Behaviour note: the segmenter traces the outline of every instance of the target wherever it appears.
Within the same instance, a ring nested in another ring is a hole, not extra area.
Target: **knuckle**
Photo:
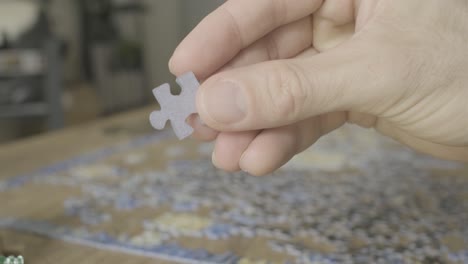
[[[220,11],[224,13],[225,16],[228,20],[229,25],[228,29],[232,36],[236,36],[233,39],[237,40],[239,42],[238,45],[241,46],[245,46],[246,43],[244,34],[242,32],[241,28],[239,24],[239,21],[231,10],[225,6],[220,6]]]
[[[342,74],[337,70],[337,74],[333,75],[329,74],[317,65],[309,65],[308,70],[311,74],[308,75],[308,84],[309,100],[303,104],[309,104],[308,108],[313,112],[316,113],[323,111],[325,109],[329,109],[331,105],[334,105],[339,98],[345,98],[346,92],[344,88],[347,84],[348,81],[343,78]]]
[[[267,94],[272,106],[271,109],[273,115],[270,113],[265,116],[271,116],[276,120],[282,120],[289,121],[294,119],[299,116],[308,95],[301,68],[291,63],[283,63],[275,63],[268,81]]]

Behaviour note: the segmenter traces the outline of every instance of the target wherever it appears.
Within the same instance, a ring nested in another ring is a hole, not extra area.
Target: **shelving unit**
[[[82,43],[83,71],[88,79],[94,82],[99,96],[103,115],[108,115],[138,107],[148,103],[147,92],[148,88],[144,50],[145,39],[144,30],[145,9],[144,2],[139,0],[127,1],[97,0],[77,0],[81,10],[82,32]]]
[[[36,91],[40,94],[39,100],[28,100],[20,103],[8,102],[0,104],[0,118],[44,117],[47,121],[47,125],[50,130],[62,128],[64,124],[64,115],[61,103],[62,85],[62,68],[60,56],[60,44],[58,40],[50,39],[44,43],[43,49],[8,49],[0,51],[0,79],[3,85],[25,78],[36,78],[41,81],[40,91]]]

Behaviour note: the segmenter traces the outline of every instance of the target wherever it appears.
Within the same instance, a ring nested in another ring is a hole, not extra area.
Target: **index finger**
[[[324,0],[229,0],[209,15],[183,40],[174,53],[171,59],[169,66],[172,74],[179,75],[192,70],[198,78],[203,79],[208,77],[236,56],[241,50],[280,26],[296,21],[309,15],[316,11]]]

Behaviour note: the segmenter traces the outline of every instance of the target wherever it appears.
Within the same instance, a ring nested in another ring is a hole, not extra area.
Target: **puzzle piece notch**
[[[170,122],[172,127],[179,140],[185,139],[193,133],[193,128],[186,123],[186,119],[192,114],[197,113],[195,101],[197,91],[200,85],[193,72],[189,72],[177,78],[176,82],[182,89],[181,93],[177,96],[172,94],[170,89],[170,85],[166,83],[154,89],[153,93],[161,107],[161,110],[152,112],[150,116],[150,121],[154,129],[163,130],[168,120]]]

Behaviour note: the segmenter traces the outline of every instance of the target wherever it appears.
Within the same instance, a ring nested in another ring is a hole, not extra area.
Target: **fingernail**
[[[168,62],[168,65],[171,66],[173,62],[174,54],[175,53],[173,53],[170,58]]]
[[[176,56],[177,49],[172,55],[168,62],[168,66],[171,73],[175,74],[174,69],[175,71],[175,59],[177,55]]]
[[[216,155],[215,150],[213,150],[212,155],[212,161],[213,165],[217,168],[219,168],[216,158]]]
[[[209,116],[214,120],[220,123],[235,123],[241,121],[246,115],[246,101],[243,92],[238,85],[233,82],[226,81],[224,82],[220,82],[219,85],[213,85],[204,90],[202,97],[202,102]]]
[[[242,172],[249,174],[248,173],[246,169],[245,170],[246,166],[245,165],[246,161],[245,156],[246,158],[247,149],[241,156],[241,158],[239,160],[239,166]]]

